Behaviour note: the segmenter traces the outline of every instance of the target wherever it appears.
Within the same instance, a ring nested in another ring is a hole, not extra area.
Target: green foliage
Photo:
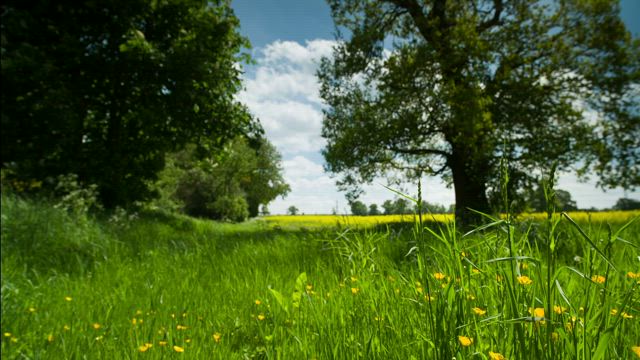
[[[186,143],[198,143],[212,153],[239,134],[258,131],[244,106],[236,102],[233,95],[241,88],[239,63],[248,60],[248,55],[239,52],[249,44],[238,32],[239,23],[227,0],[212,2],[197,0],[57,1],[42,0],[38,1],[8,1],[3,4],[2,35],[1,167],[11,167],[20,180],[43,180],[70,173],[77,174],[79,182],[97,185],[102,203],[109,208],[148,198],[154,194],[147,186],[164,166],[165,153],[178,150]]]
[[[295,216],[296,215],[299,213],[299,209],[295,206],[291,205],[293,206],[289,206],[289,208],[287,210],[287,214]]]
[[[370,204],[369,206],[368,215],[374,216],[379,215],[380,215],[380,212],[378,208],[377,204]]]
[[[494,219],[493,224],[464,235],[456,232],[454,224],[432,223],[418,230],[412,220],[393,228],[346,229],[294,228],[258,221],[235,224],[219,223],[159,212],[141,212],[126,228],[108,221],[92,219],[80,228],[70,213],[42,204],[4,195],[2,202],[2,358],[70,359],[81,355],[91,359],[134,358],[164,359],[178,357],[201,359],[279,358],[294,359],[412,359],[466,359],[489,358],[489,351],[514,359],[633,358],[640,332],[637,258],[640,221],[626,223],[612,217],[606,223],[571,221],[566,217],[524,223]],[[474,339],[470,346],[462,346],[459,335]],[[549,260],[552,239],[557,246]],[[154,345],[141,352],[147,342]],[[174,345],[185,350],[177,354]],[[34,244],[49,244],[39,249]]]
[[[367,206],[362,202],[360,201],[355,201],[350,204],[351,212],[353,215],[364,216],[368,214]]]
[[[628,198],[620,198],[616,203],[613,208],[613,209],[618,210],[633,210],[640,209],[640,201],[634,199]]]
[[[441,176],[455,187],[456,216],[465,223],[479,221],[479,215],[468,208],[486,212],[490,210],[489,196],[500,193],[500,158],[509,161],[514,191],[526,190],[536,183],[552,158],[561,170],[569,170],[575,163],[583,167],[580,174],[596,171],[602,186],[633,188],[639,185],[640,113],[638,98],[640,86],[640,40],[632,38],[620,19],[618,0],[586,1],[580,0],[558,1],[536,0],[514,4],[500,0],[451,1],[385,0],[330,0],[332,14],[337,27],[350,36],[336,45],[333,59],[323,59],[318,75],[321,82],[321,96],[328,105],[324,112],[323,135],[328,142],[324,152],[328,170],[341,176],[338,186],[347,191],[350,200],[357,198],[363,183],[369,183],[381,175],[416,180],[424,174]]]
[[[268,204],[278,196],[285,196],[291,188],[284,182],[280,163],[281,157],[274,147],[264,138],[251,141],[242,136],[229,143],[223,152],[215,155],[207,154],[201,155],[196,147],[192,145],[167,157],[167,166],[160,175],[156,186],[161,197],[151,205],[168,211],[177,208],[192,216],[239,221],[258,215],[259,206]]]

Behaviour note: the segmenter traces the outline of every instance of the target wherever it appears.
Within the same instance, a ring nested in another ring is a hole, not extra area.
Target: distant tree
[[[387,215],[394,214],[395,212],[395,206],[392,200],[385,200],[382,205],[382,206],[384,210],[384,214]]]
[[[370,204],[368,214],[369,215],[373,216],[381,214],[378,208],[377,204]]]
[[[571,194],[567,191],[559,189],[554,189],[555,197],[555,207],[556,211],[574,211],[578,209],[576,202],[572,198]],[[538,187],[532,195],[530,202],[530,206],[532,210],[538,212],[542,212],[546,211],[547,207],[547,200],[545,199],[544,192],[541,187]]]
[[[328,0],[339,38],[332,57],[323,59],[318,73],[322,98],[326,104],[322,134],[328,143],[323,152],[329,172],[341,175],[338,185],[352,199],[359,195],[363,185],[385,175],[415,180],[425,174],[442,176],[453,185],[456,201],[456,218],[465,225],[482,221],[481,215],[469,210],[490,211],[488,193],[499,184],[501,158],[526,177],[523,181],[536,183],[540,170],[556,160],[559,170],[567,170],[578,164],[582,173],[590,171],[597,174],[602,186],[632,188],[640,186],[640,43],[626,28],[620,17],[619,0],[536,0],[517,1],[495,0]]]
[[[291,206],[287,209],[287,213],[290,215],[297,215],[299,211],[299,209],[298,208],[294,206]]]
[[[627,198],[620,198],[616,203],[613,208],[615,210],[635,210],[640,209],[640,201],[635,199]]]
[[[424,213],[428,213],[439,214],[446,213],[446,209],[443,205],[430,203],[423,200],[422,204],[422,208],[421,212]],[[418,212],[419,209],[416,203],[415,207],[415,211]]]
[[[351,213],[354,215],[363,216],[368,214],[367,206],[362,202],[360,201],[352,201],[350,205],[351,209]]]
[[[409,205],[409,201],[403,198],[397,198],[394,202],[394,214],[408,214],[412,213],[412,209]]]
[[[286,196],[290,187],[284,182],[280,165],[280,156],[266,139],[247,139],[241,136],[230,143],[224,152],[214,155],[200,154],[196,146],[191,145],[182,150],[167,157],[167,166],[161,173],[156,188],[161,195],[159,207],[173,200],[177,203],[176,207],[193,216],[239,221],[244,218],[257,216],[259,206],[267,204],[278,196]]]
[[[260,215],[265,216],[271,215],[270,214],[270,212],[267,206],[268,205],[262,205],[260,211]]]
[[[209,152],[219,151],[230,140],[240,134],[253,132],[256,124],[234,95],[242,88],[239,64],[249,59],[242,51],[249,42],[239,34],[239,23],[228,1],[175,0],[155,1],[143,0],[111,1],[41,0],[31,1],[9,0],[2,3],[1,82],[1,167],[12,167],[16,177],[41,180],[71,173],[77,174],[80,183],[97,184],[102,203],[109,208],[154,196],[148,186],[164,166],[165,154],[178,150],[188,143],[196,143]]]

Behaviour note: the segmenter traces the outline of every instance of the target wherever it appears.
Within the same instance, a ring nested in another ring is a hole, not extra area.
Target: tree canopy
[[[353,200],[360,194],[360,185],[382,175],[414,179],[423,175],[442,176],[455,187],[456,217],[466,223],[478,220],[468,208],[489,212],[488,195],[500,185],[500,159],[505,159],[518,186],[535,183],[541,171],[554,161],[560,170],[578,168],[581,175],[595,172],[602,187],[636,188],[640,182],[640,40],[632,38],[620,19],[618,0],[508,1],[500,0],[447,1],[391,0],[329,0],[339,39],[332,58],[323,60],[318,75],[321,82],[321,96],[328,105],[324,113],[323,136],[328,141],[324,153],[329,171],[340,176],[339,185]]]
[[[235,221],[241,221],[249,217],[258,216],[260,207],[268,213],[266,205],[279,196],[284,196],[291,190],[282,177],[281,158],[275,147],[264,138],[254,139],[239,137],[229,143],[224,150],[203,157],[199,156],[196,145],[191,144],[181,151],[167,155],[167,165],[160,175],[156,186],[161,196],[153,204],[168,210],[178,210],[192,216]]]
[[[57,1],[41,0],[37,1],[5,1],[2,6],[2,43],[1,162],[3,168],[12,168],[16,175],[27,179],[46,180],[60,174],[75,173],[84,184],[97,184],[103,203],[109,207],[147,198],[151,193],[147,185],[163,167],[165,153],[178,150],[186,143],[196,143],[207,151],[217,150],[240,133],[257,133],[261,130],[242,105],[234,100],[234,95],[241,87],[238,63],[249,59],[240,52],[249,44],[238,32],[239,23],[227,0],[163,0]]]

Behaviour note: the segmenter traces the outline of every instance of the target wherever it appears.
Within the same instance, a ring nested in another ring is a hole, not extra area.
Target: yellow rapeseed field
[[[366,216],[340,215],[298,215],[292,216],[286,215],[266,216],[261,219],[274,226],[295,227],[330,227],[339,226],[362,227],[371,227],[393,223],[418,221],[418,216],[409,214],[407,215],[388,215]],[[566,213],[577,222],[597,222],[623,223],[628,221],[635,217],[640,216],[640,210],[632,211],[613,211],[591,212],[579,211]],[[428,222],[445,222],[454,220],[453,214],[423,214],[423,221]],[[518,220],[543,220],[547,218],[547,213],[525,213],[517,216]],[[562,216],[558,212],[555,216]]]

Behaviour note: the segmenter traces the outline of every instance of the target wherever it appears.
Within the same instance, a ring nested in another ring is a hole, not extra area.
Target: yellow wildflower
[[[174,345],[173,348],[174,351],[179,353],[183,353],[184,352],[184,348],[176,345]]]
[[[213,338],[216,343],[219,343],[221,339],[221,334],[217,332],[213,334]]]
[[[467,347],[473,344],[473,338],[472,338],[465,336],[458,336],[458,340],[459,342],[462,346]]]
[[[471,294],[468,294],[467,297],[468,300],[474,300],[476,299],[475,295]]]
[[[27,310],[32,313],[35,312],[36,312],[36,308],[32,307],[31,307]]]
[[[135,315],[139,316],[143,314],[144,313],[140,310],[137,310],[135,314]]]
[[[351,276],[350,278],[351,282],[357,282],[358,278],[354,276]]]
[[[69,325],[64,325],[63,328],[65,331],[69,331],[71,329]]]
[[[65,296],[64,299],[65,301],[70,302],[73,300],[72,297],[69,296]]]
[[[105,337],[101,335],[95,338],[96,341],[100,341]]]
[[[611,309],[610,313],[612,316],[616,316],[618,312],[618,310],[614,308],[615,309]]]
[[[11,337],[10,340],[11,342],[16,343],[18,342],[18,339],[15,337]]]
[[[480,270],[474,267],[473,269],[472,267],[472,273],[476,274],[480,273]]]
[[[49,334],[47,337],[47,341],[49,342],[53,342],[54,341],[54,337],[53,334]]]
[[[4,335],[6,337],[10,337],[13,335],[9,332],[5,332]]]
[[[639,359],[640,357],[640,346],[632,346],[631,349],[634,354],[635,352],[635,354]]]
[[[192,341],[190,340],[192,339],[189,338],[185,339],[186,344],[187,343],[190,343]]]
[[[601,284],[605,283],[606,279],[604,276],[598,275],[593,275],[591,278],[592,281],[596,283]]]
[[[96,330],[98,330],[102,327],[101,324],[97,323],[95,323],[91,326]]]
[[[167,341],[159,341],[158,344],[160,346],[165,346],[167,345]]]
[[[538,318],[544,318],[545,314],[544,308],[529,308],[529,313],[535,317]]]
[[[137,319],[135,318],[133,318],[131,322],[132,322],[133,325],[137,325]]]
[[[505,356],[502,355],[502,354],[490,351],[489,352],[489,359],[492,360],[506,360]]]
[[[567,308],[561,306],[555,305],[554,306],[554,312],[558,314],[560,314],[564,313],[567,309]]]
[[[314,287],[310,284],[308,284],[307,283],[306,288],[307,291],[311,291],[313,288]]]
[[[625,312],[623,312],[622,311],[621,316],[626,319],[630,319],[633,318],[633,315],[629,314]]]
[[[361,289],[357,288],[352,287],[351,290],[352,294],[355,295],[359,293],[361,291],[359,290]]]
[[[472,309],[475,314],[479,316],[481,316],[485,315],[487,311],[482,309],[478,307],[473,307]]]
[[[559,333],[557,332],[552,332],[552,339],[554,342],[558,341],[559,337]]]
[[[178,324],[176,327],[177,330],[185,330],[189,327]]]
[[[145,344],[139,347],[138,350],[141,352],[145,352],[153,346],[151,343],[145,343]]]
[[[437,272],[433,275],[437,280],[442,280],[446,278],[446,277],[443,273]]]
[[[261,300],[257,299],[256,299],[254,303],[256,304],[254,305],[261,305],[262,304]]]
[[[518,282],[522,285],[529,285],[533,283],[533,282],[528,276],[524,276],[518,276],[517,278]]]
[[[261,313],[262,314],[260,314],[257,316],[258,320],[262,321],[266,319],[265,315]]]
[[[523,269],[528,269],[529,265],[528,264],[523,262],[524,263],[520,263],[520,268]]]

